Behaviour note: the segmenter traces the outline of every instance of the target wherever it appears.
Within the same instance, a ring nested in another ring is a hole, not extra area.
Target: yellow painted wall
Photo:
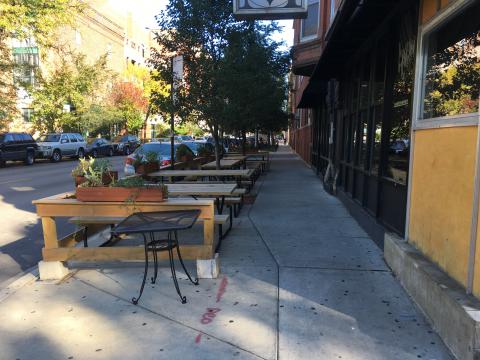
[[[456,280],[466,286],[473,192],[473,185],[476,149],[477,127],[458,127],[452,128],[417,130],[415,136],[414,157],[412,177],[411,200],[409,228],[409,241]],[[480,268],[480,254],[476,254],[479,259]],[[477,279],[480,279],[480,270]]]

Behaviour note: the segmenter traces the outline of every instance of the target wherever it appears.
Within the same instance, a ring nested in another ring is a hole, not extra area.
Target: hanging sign
[[[233,12],[235,17],[239,19],[268,20],[283,19],[306,18],[307,14],[308,0],[233,0]]]
[[[176,94],[183,80],[183,56],[180,55],[178,56],[173,57],[172,62],[172,68],[173,84],[172,82],[173,87],[172,91],[173,95],[173,103],[176,104],[178,99]]]

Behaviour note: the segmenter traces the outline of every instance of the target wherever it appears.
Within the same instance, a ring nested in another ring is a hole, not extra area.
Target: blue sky
[[[133,1],[129,0],[107,0],[121,12],[131,11],[138,22],[145,24],[145,27],[153,28],[157,27],[154,17],[159,11],[165,7],[169,0],[137,0]],[[278,22],[283,26],[283,31],[275,35],[275,40],[282,40],[286,43],[286,47],[289,48],[293,42],[293,37],[292,20],[283,20]]]

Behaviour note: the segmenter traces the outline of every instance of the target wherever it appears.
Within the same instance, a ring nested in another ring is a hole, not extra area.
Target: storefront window
[[[377,46],[375,65],[375,70],[373,82],[373,93],[372,91],[374,109],[373,122],[373,134],[372,163],[371,170],[373,174],[378,174],[380,165],[381,153],[381,141],[382,135],[383,113],[384,97],[385,85],[385,63],[386,65],[385,57],[386,55],[384,49],[386,48],[385,41],[380,41]]]
[[[480,79],[480,24],[479,20],[480,8],[480,2],[475,4],[431,32],[424,38],[426,57],[426,67],[424,78],[423,118],[425,119],[473,113],[478,112]]]
[[[407,185],[407,180],[409,163],[411,110],[412,91],[414,80],[415,54],[416,44],[416,31],[410,17],[406,16],[399,25],[404,31],[399,32],[399,38],[396,56],[397,57],[395,73],[392,91],[392,109],[390,115],[390,127],[388,137],[388,153],[386,167],[384,176],[395,182],[403,185]]]
[[[359,92],[359,115],[360,127],[359,132],[360,140],[359,138],[360,144],[359,163],[362,167],[366,165],[367,155],[367,147],[368,125],[368,117],[369,95],[370,69],[370,61],[367,61],[363,69],[360,81]]]

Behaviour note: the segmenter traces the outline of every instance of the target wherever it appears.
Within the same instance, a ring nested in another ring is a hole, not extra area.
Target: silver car
[[[40,137],[37,141],[39,148],[39,153],[40,157],[51,159],[54,162],[61,161],[62,157],[77,157],[81,158],[85,156],[86,150],[86,142],[80,134],[76,133],[53,133],[40,136]]]

